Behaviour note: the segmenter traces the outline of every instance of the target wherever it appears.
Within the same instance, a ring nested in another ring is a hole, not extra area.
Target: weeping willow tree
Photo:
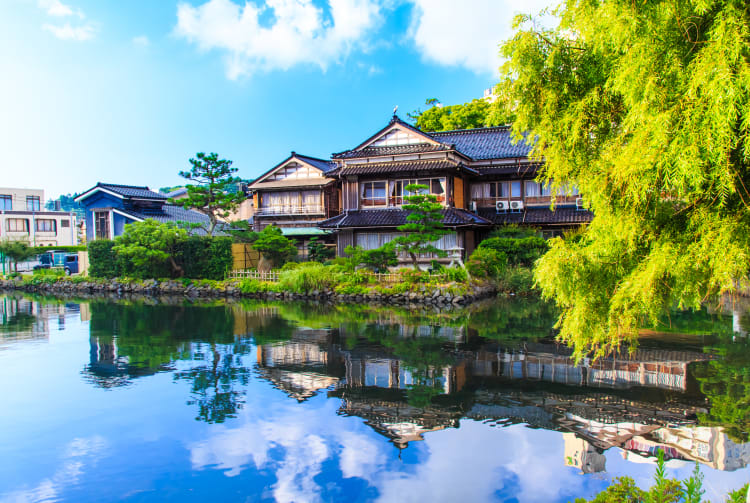
[[[656,323],[671,307],[692,308],[717,295],[735,292],[739,280],[747,277],[750,245],[750,177],[748,171],[748,137],[750,126],[750,5],[745,1],[679,0],[623,1],[569,0],[558,8],[559,26],[553,29],[540,28],[528,17],[516,18],[515,35],[500,50],[507,61],[501,69],[501,86],[515,115],[514,134],[533,143],[533,155],[545,161],[541,177],[551,183],[554,192],[562,193],[574,182],[595,216],[591,224],[577,234],[552,241],[550,251],[537,263],[535,278],[545,297],[553,298],[561,308],[560,337],[575,346],[578,357],[590,351],[599,356],[626,342],[634,342],[639,326]]]

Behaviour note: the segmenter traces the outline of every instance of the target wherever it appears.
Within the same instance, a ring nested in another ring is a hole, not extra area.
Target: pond
[[[743,369],[750,366],[750,344],[742,335],[731,335],[744,321],[705,312],[672,317],[672,327],[648,330],[635,354],[574,365],[569,350],[553,343],[554,315],[550,307],[536,300],[498,300],[451,312],[416,312],[365,305],[355,306],[249,302],[196,304],[180,300],[55,299],[8,294],[0,297],[0,501],[482,501],[561,502],[595,495],[616,477],[626,475],[647,486],[653,478],[655,450],[665,450],[669,475],[686,478],[697,460],[705,477],[706,498],[717,501],[749,480],[750,445],[747,440],[748,395]]]

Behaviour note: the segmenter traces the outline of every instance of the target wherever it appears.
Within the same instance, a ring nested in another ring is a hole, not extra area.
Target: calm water
[[[0,296],[0,499],[4,501],[503,501],[556,502],[595,494],[618,476],[628,475],[647,485],[654,474],[653,453],[660,447],[667,453],[670,475],[687,477],[697,459],[705,476],[706,497],[719,502],[723,494],[749,481],[750,444],[745,441],[749,403],[744,369],[750,365],[750,347],[741,336],[731,343],[732,318],[700,314],[672,317],[672,334],[651,333],[631,359],[615,358],[574,367],[566,350],[549,341],[554,314],[538,301],[499,302],[449,314],[417,313],[364,306],[324,306],[257,303],[191,305],[135,301],[64,300]]]

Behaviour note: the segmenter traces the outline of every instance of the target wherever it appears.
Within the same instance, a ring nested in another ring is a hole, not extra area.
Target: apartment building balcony
[[[325,215],[325,208],[321,205],[304,205],[300,206],[296,205],[285,205],[281,206],[273,206],[261,207],[257,209],[255,215],[258,216],[272,216],[295,215]]]

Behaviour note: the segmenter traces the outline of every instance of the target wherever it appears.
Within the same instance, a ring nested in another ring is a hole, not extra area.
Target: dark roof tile
[[[350,211],[318,223],[318,227],[331,229],[344,228],[380,228],[384,227],[391,228],[407,223],[407,216],[412,212],[402,209],[384,209],[380,210],[366,210]],[[447,208],[442,211],[444,217],[443,224],[447,227],[484,226],[492,224],[488,220],[465,210],[453,208]]]
[[[329,161],[300,154],[293,152],[292,155],[316,167],[326,173],[336,168],[336,163]]]
[[[512,134],[509,126],[496,127],[481,128],[429,133],[433,138],[442,143],[455,145],[456,150],[473,159],[481,159],[527,157],[531,148],[523,139],[514,145],[512,138]]]
[[[353,150],[344,152],[337,154],[333,154],[332,158],[339,158],[343,159],[369,157],[387,156],[445,151],[451,150],[452,146],[443,144],[437,145],[426,143],[420,143],[418,144],[388,146],[366,147],[360,150]]]
[[[397,161],[378,163],[365,163],[351,164],[341,167],[332,173],[339,176],[346,175],[370,175],[411,172],[424,171],[454,170],[460,169],[476,175],[476,171],[463,165],[453,161],[443,160],[413,160],[411,161]]]
[[[547,207],[527,207],[522,211],[517,213],[513,212],[498,212],[492,209],[480,209],[478,212],[481,216],[495,224],[544,225],[575,225],[590,222],[593,218],[593,213],[587,210],[580,210],[575,208],[565,207],[557,207],[554,211]]]
[[[99,187],[116,193],[124,197],[139,199],[150,199],[167,200],[167,195],[152,191],[146,186],[136,186],[113,184],[103,183],[99,182],[95,187]]]

